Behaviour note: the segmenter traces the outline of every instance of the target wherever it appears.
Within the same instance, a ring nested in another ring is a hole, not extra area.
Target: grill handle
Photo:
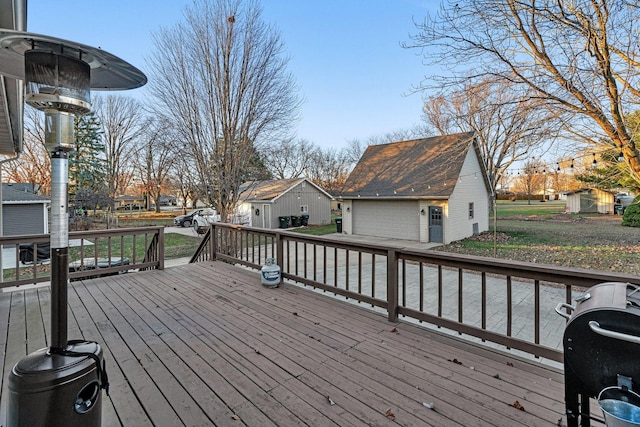
[[[601,328],[597,321],[589,321],[588,325],[594,333],[607,337],[629,342],[633,343],[640,344],[640,337],[626,334],[605,329]]]
[[[566,319],[570,319],[570,314],[569,314],[564,311],[562,311],[562,309],[566,309],[572,312],[575,310],[575,306],[565,303],[559,303],[555,308],[556,313],[565,318]]]

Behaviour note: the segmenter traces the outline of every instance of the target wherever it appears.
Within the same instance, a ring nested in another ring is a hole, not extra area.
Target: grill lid
[[[565,369],[571,370],[582,383],[584,388],[592,396],[597,396],[602,389],[616,385],[618,374],[632,378],[634,383],[640,384],[640,365],[637,361],[640,348],[640,296],[639,287],[628,283],[608,282],[591,287],[578,302],[565,330],[563,342],[564,348]]]

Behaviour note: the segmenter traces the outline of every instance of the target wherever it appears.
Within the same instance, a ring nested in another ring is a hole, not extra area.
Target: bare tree
[[[284,138],[296,116],[299,104],[293,79],[286,69],[288,61],[283,55],[283,44],[277,31],[263,22],[259,6],[253,1],[243,2],[239,0],[196,0],[184,9],[184,21],[155,35],[155,50],[150,61],[150,68],[153,75],[149,87],[157,102],[157,113],[175,122],[182,141],[189,147],[195,161],[201,183],[215,192],[216,209],[224,219],[232,212],[239,197],[239,187],[248,174],[247,170],[255,163],[255,153],[263,143]]]
[[[419,33],[414,35],[412,47],[422,48],[429,65],[440,64],[450,67],[443,81],[436,78],[435,83],[439,85],[469,80],[502,80],[531,89],[533,97],[583,123],[592,124],[581,128],[584,133],[597,130],[598,136],[584,135],[588,139],[607,148],[611,142],[624,156],[636,181],[640,181],[640,152],[627,127],[625,115],[634,110],[640,98],[640,46],[637,42],[637,35],[640,29],[640,7],[637,2],[614,0],[589,1],[584,0],[452,0],[443,2],[437,15],[417,24]]]
[[[45,136],[44,129],[44,116],[40,111],[28,106],[25,109],[25,126],[23,146],[23,151],[19,159],[11,162],[5,163],[3,167],[6,174],[6,178],[11,182],[15,182],[30,183],[35,185],[39,185],[41,194],[49,194],[51,177],[50,170],[50,156],[45,148],[44,141]]]
[[[269,145],[263,152],[263,157],[265,165],[272,174],[275,179],[288,179],[301,177],[309,167],[313,157],[316,148],[312,143],[307,140],[303,139],[296,141],[290,138],[282,140],[279,144]]]
[[[338,151],[330,148],[325,150],[318,148],[314,153],[312,161],[307,171],[307,175],[310,180],[328,192],[335,194],[341,190],[351,170],[351,165],[347,151],[343,150]]]
[[[182,206],[186,214],[187,205],[190,200],[194,208],[195,203],[200,196],[200,191],[199,180],[195,164],[192,156],[187,155],[182,151],[180,146],[176,148],[177,154],[175,160],[171,167],[170,179],[174,188],[176,188],[183,202]]]
[[[168,123],[162,121],[156,120],[148,127],[140,138],[140,149],[134,157],[134,163],[136,174],[148,196],[146,200],[153,199],[155,206],[155,211],[160,213],[160,206],[159,201],[163,188],[169,184],[169,178],[173,164],[176,158],[176,147],[174,135]]]
[[[107,174],[106,178],[109,195],[114,198],[124,193],[133,178],[131,167],[132,161],[135,157],[136,146],[137,140],[147,126],[145,113],[139,102],[132,98],[120,95],[109,95],[105,97],[95,97],[93,101],[94,110],[103,128]]]
[[[527,195],[528,204],[531,204],[531,196],[539,192],[543,192],[543,198],[546,191],[547,179],[547,169],[545,163],[534,159],[527,161],[521,173],[518,173],[514,183],[514,189],[520,193],[526,193]]]
[[[539,100],[531,98],[530,93],[517,94],[502,82],[493,82],[486,79],[476,84],[466,84],[463,89],[450,94],[430,97],[425,100],[424,115],[425,120],[442,134],[465,132],[475,132],[491,185],[494,192],[501,177],[511,165],[531,154],[532,148],[554,139],[559,123],[555,123],[553,115]]]

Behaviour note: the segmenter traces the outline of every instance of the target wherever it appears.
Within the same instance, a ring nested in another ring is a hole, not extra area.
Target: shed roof
[[[401,198],[448,198],[453,192],[469,149],[473,147],[483,170],[484,166],[473,132],[455,134],[369,146],[347,179],[340,195],[344,198],[372,197]],[[485,184],[489,184],[484,173]]]
[[[246,201],[272,201],[282,196],[293,189],[303,181],[313,186],[332,200],[332,196],[324,190],[306,178],[294,178],[292,179],[269,180],[257,181],[251,181],[243,183],[240,188],[241,195],[239,200]]]
[[[582,188],[576,190],[563,192],[562,194],[568,195],[579,194],[587,193],[600,192],[609,194],[613,195],[616,194],[614,191],[597,189],[598,188]]]

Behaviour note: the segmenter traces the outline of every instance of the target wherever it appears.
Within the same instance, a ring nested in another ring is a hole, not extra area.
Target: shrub
[[[623,215],[623,219],[622,226],[636,227],[640,227],[640,197],[637,197],[625,210]]]

